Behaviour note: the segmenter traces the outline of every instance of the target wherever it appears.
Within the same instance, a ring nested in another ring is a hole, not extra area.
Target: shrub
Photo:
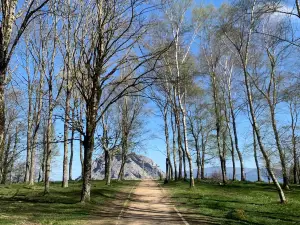
[[[240,220],[245,220],[246,218],[245,211],[242,209],[236,209],[232,210],[228,213],[226,217],[229,219]]]

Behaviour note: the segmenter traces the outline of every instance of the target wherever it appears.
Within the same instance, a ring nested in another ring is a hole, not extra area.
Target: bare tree
[[[5,145],[5,133],[4,135],[5,127],[5,87],[8,81],[7,78],[7,73],[9,69],[9,64],[12,58],[14,51],[20,40],[24,32],[32,20],[40,14],[43,14],[42,10],[49,0],[37,1],[39,0],[25,1],[26,2],[15,0],[2,0],[1,3],[1,12],[0,39],[0,105],[0,165],[1,167]],[[16,11],[17,7],[20,10]],[[19,26],[16,24],[20,24]]]
[[[238,6],[245,7],[247,8],[247,13],[243,10],[237,11],[236,16],[240,16],[242,18],[238,24],[231,23],[224,26],[223,25],[222,32],[230,42],[237,53],[239,58],[243,73],[245,86],[251,118],[252,122],[256,135],[259,146],[265,160],[267,170],[276,187],[277,188],[281,203],[285,203],[286,199],[283,191],[272,169],[271,162],[264,145],[262,141],[261,133],[257,121],[254,109],[253,102],[253,97],[250,89],[249,64],[249,51],[250,45],[252,41],[253,35],[253,31],[261,14],[256,12],[261,12],[263,6],[258,5],[256,0],[250,2],[242,1],[239,2]],[[233,34],[242,37],[237,40],[233,38]],[[237,29],[229,29],[233,27],[231,26],[236,26],[238,25]]]
[[[154,68],[146,69],[140,73],[136,73],[146,62],[153,61],[153,66],[162,53],[165,52],[166,47],[160,48],[154,53],[150,53],[142,48],[140,41],[149,29],[149,22],[142,16],[149,12],[147,9],[141,9],[139,4],[146,3],[144,0],[124,1],[119,0],[115,1],[109,1],[97,0],[88,5],[83,3],[80,7],[85,8],[77,18],[81,23],[80,29],[74,34],[79,46],[77,52],[77,65],[76,70],[78,74],[75,77],[75,84],[81,95],[85,104],[85,126],[76,129],[84,136],[83,147],[84,145],[84,160],[83,181],[81,202],[90,201],[90,187],[92,156],[94,148],[94,138],[98,123],[101,119],[104,113],[109,109],[111,105],[130,92],[135,92],[140,91],[139,84],[143,81],[144,75]],[[127,68],[125,73],[121,77],[119,73],[123,68]],[[139,53],[134,52],[139,49],[143,49]],[[145,7],[151,10],[151,5]]]

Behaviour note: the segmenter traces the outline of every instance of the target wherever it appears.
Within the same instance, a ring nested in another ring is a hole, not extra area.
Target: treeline
[[[46,195],[50,190],[51,165],[60,145],[64,148],[62,187],[68,187],[68,181],[73,179],[72,172],[75,146],[78,146],[81,164],[82,172],[82,202],[90,201],[92,162],[95,149],[102,149],[106,160],[105,180],[110,185],[111,161],[115,154],[121,154],[122,162],[118,178],[122,181],[128,153],[138,145],[143,134],[144,119],[148,113],[145,107],[149,99],[155,103],[160,112],[164,126],[167,160],[167,179],[186,179],[194,186],[193,167],[197,168],[197,179],[205,179],[205,164],[217,156],[221,166],[223,184],[236,178],[235,162],[239,161],[241,180],[245,180],[244,161],[244,148],[241,144],[240,120],[248,120],[253,153],[258,171],[257,180],[261,181],[260,168],[266,168],[279,193],[281,203],[286,201],[283,189],[289,189],[289,182],[298,183],[300,172],[298,142],[299,77],[298,72],[299,40],[297,36],[300,11],[298,2],[242,0],[219,6],[198,6],[191,0],[148,1],[144,0],[67,0],[42,0],[20,1],[2,0],[1,5],[0,62],[0,155],[1,183],[14,182],[25,182],[32,186],[36,182],[44,181]],[[274,172],[276,168],[281,168],[283,183],[281,187]],[[233,167],[233,175],[229,178],[226,169],[229,158]],[[58,128],[57,123],[64,124]]]

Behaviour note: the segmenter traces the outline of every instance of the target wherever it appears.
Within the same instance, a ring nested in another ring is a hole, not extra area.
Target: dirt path
[[[130,195],[130,200],[126,201],[116,223],[116,224],[121,225],[153,225],[157,224],[162,225],[189,225],[168,199],[162,189],[156,181],[150,180],[144,180],[134,189]]]

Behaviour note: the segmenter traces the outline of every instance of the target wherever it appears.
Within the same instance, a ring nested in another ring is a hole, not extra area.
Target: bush
[[[229,219],[240,220],[245,220],[246,218],[245,211],[242,209],[236,209],[232,210],[228,213],[226,217]]]
[[[214,171],[211,175],[210,177],[212,181],[217,182],[223,181],[222,180],[222,173],[217,171]]]

